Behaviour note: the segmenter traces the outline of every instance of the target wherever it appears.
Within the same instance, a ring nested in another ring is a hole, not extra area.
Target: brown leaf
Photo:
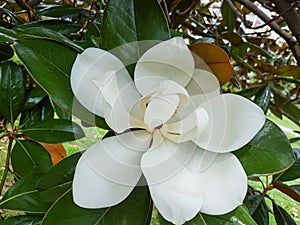
[[[43,143],[39,142],[49,153],[51,156],[52,162],[54,166],[56,164],[60,161],[67,157],[65,149],[62,144],[53,144]]]
[[[230,62],[229,58],[225,51],[219,47],[213,44],[207,43],[197,43],[195,44],[194,44],[189,47],[190,49],[195,55],[196,68],[200,69],[209,70],[217,77],[219,81],[221,86],[227,82],[231,79],[234,71],[234,69]]]
[[[299,202],[300,202],[300,197],[299,193],[294,190],[288,186],[284,184],[275,182],[273,183],[273,187],[274,187],[287,195],[293,199]]]

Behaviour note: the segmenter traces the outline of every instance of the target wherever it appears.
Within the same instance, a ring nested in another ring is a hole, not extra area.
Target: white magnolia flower
[[[101,208],[116,205],[125,199],[137,184],[143,174],[147,181],[154,204],[163,217],[175,224],[181,224],[193,218],[199,211],[208,214],[215,215],[227,213],[242,203],[247,191],[247,177],[239,161],[231,152],[247,144],[264,124],[265,118],[261,109],[249,100],[233,94],[221,94],[218,81],[213,74],[203,70],[195,69],[193,57],[182,38],[174,38],[158,44],[146,51],[139,59],[135,68],[133,81],[121,61],[109,52],[95,48],[88,48],[76,58],[71,75],[71,85],[77,99],[89,110],[105,119],[107,123],[117,135],[100,141],[88,149],[82,156],[77,164],[73,186],[73,194],[75,203],[84,208]]]

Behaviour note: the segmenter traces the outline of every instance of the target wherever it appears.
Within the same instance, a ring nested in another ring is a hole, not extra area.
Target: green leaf
[[[8,44],[4,43],[0,43],[0,62],[3,61],[8,60],[13,57],[14,53],[12,49]]]
[[[296,223],[292,218],[283,208],[278,205],[273,201],[272,200],[273,209],[275,218],[277,225],[296,225]]]
[[[245,205],[248,209],[250,214],[257,224],[262,225],[269,225],[269,216],[268,207],[264,198],[262,195],[252,194],[248,195],[247,195],[245,200],[244,203]]]
[[[265,113],[267,112],[271,96],[271,88],[269,84],[267,84],[259,90],[259,91],[255,96],[254,101],[257,105],[261,107]]]
[[[88,209],[82,208],[74,204],[71,189],[67,192],[54,204],[52,206],[47,213],[44,218],[41,225],[51,225],[55,224],[72,225],[114,225],[118,224],[127,225],[138,225],[145,224],[149,217],[151,217],[152,207],[151,199],[147,187],[143,186],[144,187],[136,187],[130,195],[124,201],[117,205],[109,208],[99,209]]]
[[[42,218],[37,216],[21,215],[23,216],[18,216],[12,217],[0,222],[0,225],[39,225]]]
[[[23,130],[21,130],[22,133],[31,138],[37,141],[47,143],[61,143],[63,142],[75,140],[84,137],[84,133],[81,127],[72,121],[60,119],[48,119],[50,120],[46,120],[39,122],[35,123],[32,127],[27,128]]]
[[[11,187],[8,190],[3,197],[0,202],[0,207],[4,209],[18,210],[30,213],[43,213],[47,211],[50,206],[50,203],[46,202],[41,196],[39,191],[36,188],[36,184],[40,178],[40,174],[33,174],[26,176],[21,179]]]
[[[292,166],[287,170],[277,176],[276,175],[275,181],[277,181],[281,182],[294,180],[300,178],[300,149],[293,149],[293,150],[295,154],[296,158]]]
[[[54,115],[54,111],[49,99],[49,97],[45,97],[43,100],[33,107],[25,111],[21,114],[20,123],[20,128],[22,129],[29,128],[33,126],[37,123],[41,121],[46,120],[53,119]]]
[[[297,105],[291,103],[291,101],[288,96],[284,97],[277,94],[274,96],[275,104],[276,106],[281,108],[284,111],[294,118],[295,120],[300,121],[300,108],[296,106]]]
[[[20,25],[14,27],[14,30],[23,30],[34,27],[45,28],[53,30],[63,35],[69,35],[69,34],[77,32],[82,26],[79,24],[64,20],[60,20],[52,19],[54,20],[50,20],[36,21],[27,23]]]
[[[247,145],[236,151],[234,153],[239,159],[248,176],[249,175],[266,175],[279,173],[283,170],[290,166],[294,161],[294,156],[289,142],[286,136],[282,130],[274,123],[269,120],[267,120],[265,124],[261,130],[257,134]]]
[[[26,38],[38,39],[55,41],[68,46],[75,50],[76,52],[80,53],[84,50],[82,48],[67,38],[61,34],[53,30],[44,28],[42,27],[32,27],[27,29],[21,30],[23,31],[19,33],[18,36],[19,39],[23,38],[28,39]]]
[[[7,61],[7,62],[0,63],[0,94],[1,92],[0,99],[0,115],[4,117],[9,121],[13,123],[23,109],[25,101],[26,86],[25,85],[25,76],[23,72],[21,67],[12,62]]]
[[[13,30],[7,29],[5,28],[0,26],[0,42],[11,42],[16,40],[16,34],[17,36],[16,32],[12,31]]]
[[[248,225],[257,225],[248,212],[244,207],[240,206],[231,212],[224,215],[216,216],[207,215],[200,213],[194,218],[187,222],[183,224],[185,225],[239,225],[243,224]],[[160,215],[159,216],[160,225],[170,225],[173,224],[167,221]]]
[[[42,176],[37,184],[37,188],[41,190],[44,190],[52,188],[69,182],[73,180],[73,178],[76,166],[77,163],[82,154],[83,153],[79,152],[70,156],[69,156],[61,161],[53,167],[46,173]]]
[[[13,148],[11,155],[11,160],[14,172],[19,176],[23,177],[24,176],[35,173],[43,173],[49,170],[52,166],[51,156],[50,155],[47,150],[46,150],[39,144],[33,141],[27,140],[22,141],[17,139],[16,143]]]
[[[123,62],[125,65],[129,65],[126,62],[130,61],[135,63],[140,57],[143,52],[157,43],[157,40],[165,40],[170,38],[170,35],[166,19],[162,10],[159,4],[156,0],[149,0],[145,1],[135,0],[110,0],[108,3],[104,13],[101,31],[101,38],[102,42],[101,47],[107,50],[110,50],[120,46],[123,48],[119,52],[115,53]],[[148,43],[143,46],[137,41],[142,41],[147,39]],[[130,43],[132,44],[125,46],[121,46]],[[149,42],[149,40],[156,40],[153,42]]]
[[[236,27],[237,17],[235,12],[234,11],[227,2],[228,1],[223,1],[221,8],[221,11],[223,19],[223,24],[228,28],[226,29],[230,32],[233,32],[234,28]]]
[[[289,77],[293,77],[297,79],[300,79],[300,68],[298,66],[292,65],[285,65],[287,66],[283,66],[279,68],[276,72],[277,76]]]
[[[237,94],[249,99],[253,96],[257,94],[261,89],[263,87],[260,85],[256,85],[258,86],[252,86],[248,88],[246,88],[240,91],[235,93],[236,94]]]
[[[40,86],[37,86],[33,88],[28,92],[26,100],[24,107],[24,111],[25,110],[29,109],[33,107],[43,100],[46,96],[47,95],[44,91]]]
[[[252,51],[258,55],[261,55],[266,57],[267,58],[272,59],[273,55],[268,51],[260,47],[260,46],[250,42],[247,42],[245,43],[251,50]]]
[[[73,6],[69,5],[52,5],[49,4],[45,5],[40,5],[37,7],[34,8],[37,9],[35,15],[38,16],[44,16],[57,18],[61,18],[76,17],[80,15],[80,14],[84,14],[88,15],[89,11],[87,9]]]

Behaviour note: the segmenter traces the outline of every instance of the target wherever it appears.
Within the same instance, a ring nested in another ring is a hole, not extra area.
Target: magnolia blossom
[[[248,143],[264,124],[265,118],[261,109],[249,100],[234,94],[220,94],[219,82],[214,75],[204,70],[196,69],[194,59],[183,39],[178,37],[160,43],[146,51],[137,61],[134,72],[134,79],[131,78],[125,67],[117,57],[106,51],[90,47],[77,57],[72,69],[71,84],[73,92],[82,105],[95,114],[105,118],[107,123],[116,135],[99,141],[84,152],[77,165],[73,185],[74,202],[84,208],[100,208],[114,206],[128,197],[143,175],[146,179],[155,206],[165,219],[175,224],[181,224],[193,218],[199,211],[207,214],[216,215],[227,213],[242,203],[247,191],[247,177],[239,161],[231,152],[238,149]]]

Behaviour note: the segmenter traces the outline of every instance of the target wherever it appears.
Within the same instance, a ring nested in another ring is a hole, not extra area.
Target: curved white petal
[[[166,79],[175,81],[180,85],[184,87],[187,85],[193,75],[194,69],[194,61],[191,53],[182,38],[176,37],[156,45],[145,52],[139,60],[136,65],[135,71],[134,78],[136,86],[140,93],[144,96],[150,92],[154,87],[158,85],[161,81]]]
[[[141,164],[144,175],[147,181],[154,204],[162,216],[167,220],[175,224],[181,224],[193,218],[199,211],[202,206],[203,199],[204,197],[201,189],[197,181],[190,171],[185,168],[184,165],[185,160],[176,157],[176,150],[174,151],[175,145],[168,141],[165,141],[155,148],[145,153],[142,158]],[[187,155],[182,158],[188,158],[191,156]],[[184,149],[176,149],[183,152]],[[190,147],[189,145],[184,147]]]
[[[185,88],[187,88],[186,89],[193,100],[194,105],[197,106],[203,102],[213,97],[219,96],[220,94],[220,87],[219,82],[215,75],[205,70],[197,69],[195,69],[194,73],[192,78]]]
[[[144,128],[143,121],[141,114],[138,110],[138,102],[141,96],[136,89],[132,80],[125,69],[116,72],[112,72],[111,78],[108,80],[103,88],[102,95],[103,93],[103,113],[107,123],[114,131],[120,133],[130,128]]]
[[[175,94],[171,95],[161,96],[152,96],[149,100],[148,104],[146,108],[144,118],[144,122],[148,130],[152,132],[155,128],[162,125],[167,121],[170,119],[170,118],[175,112],[178,106],[179,102],[179,97]]]
[[[204,201],[200,211],[207,214],[214,215],[221,215],[230,212],[238,206],[242,204],[247,192],[247,176],[238,159],[231,153],[223,153],[219,154],[202,150],[198,148],[187,167],[197,179],[203,191],[204,197]]]
[[[96,115],[103,116],[102,109],[102,93],[101,95],[102,88],[106,81],[110,78],[111,74],[106,72],[113,71],[118,71],[125,67],[120,60],[108,52],[97,48],[87,48],[83,53],[78,55],[73,65],[71,73],[71,87],[74,94],[80,103],[90,111],[96,114]]]
[[[100,208],[112,206],[117,204],[126,198],[140,179],[142,172],[140,166],[140,162],[142,155],[149,147],[151,139],[151,135],[144,131],[137,131],[107,138],[90,147],[82,156],[78,162],[75,173],[73,183],[73,194],[74,202],[78,205],[87,208]]]
[[[211,99],[201,105],[208,113],[209,119],[209,123],[207,127],[197,140],[194,140],[199,146],[205,149],[216,152],[228,152],[236,150],[247,144],[256,134],[262,127],[265,121],[265,116],[261,108],[249,100],[240,96],[232,94],[224,94]]]

